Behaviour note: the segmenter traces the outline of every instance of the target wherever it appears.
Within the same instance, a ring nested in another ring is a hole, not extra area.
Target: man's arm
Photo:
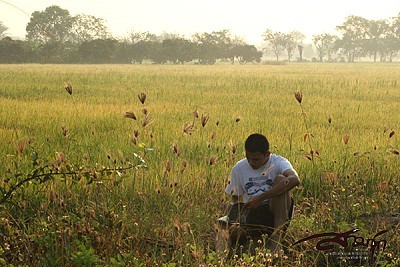
[[[283,175],[279,175],[275,178],[276,180],[272,188],[269,190],[257,196],[250,199],[245,205],[246,206],[252,207],[256,207],[260,205],[262,201],[279,196],[289,191],[295,187],[300,184],[299,178],[296,173],[296,172],[291,169],[290,169],[283,172]]]

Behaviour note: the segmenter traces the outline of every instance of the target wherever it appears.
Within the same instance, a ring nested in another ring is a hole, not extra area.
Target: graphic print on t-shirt
[[[274,181],[270,178],[266,176],[262,176],[258,177],[250,177],[248,182],[245,185],[245,191],[246,189],[248,195],[251,196],[252,196],[260,192],[264,192],[272,188],[273,182]]]

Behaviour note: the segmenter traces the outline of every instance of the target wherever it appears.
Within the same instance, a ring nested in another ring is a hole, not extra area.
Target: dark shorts
[[[228,215],[229,219],[229,223],[238,223],[242,226],[246,227],[249,231],[255,235],[266,234],[270,235],[273,231],[274,225],[274,217],[272,212],[269,207],[269,203],[262,204],[256,208],[244,208],[244,203],[237,202],[233,205]],[[294,202],[291,198],[291,207],[289,210],[288,216],[289,220],[293,217],[293,212]]]
[[[260,225],[274,227],[274,218],[268,203],[261,205],[256,208],[244,208],[244,203],[238,202],[233,205],[228,215],[230,223],[239,223],[243,225]]]

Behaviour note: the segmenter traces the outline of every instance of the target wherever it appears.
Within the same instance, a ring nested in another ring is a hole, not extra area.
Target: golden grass
[[[187,254],[200,253],[202,242],[213,240],[203,234],[212,232],[215,217],[221,213],[219,205],[226,200],[224,190],[232,165],[244,156],[243,141],[251,132],[263,132],[271,141],[271,152],[286,156],[299,172],[302,184],[294,193],[299,206],[289,236],[298,240],[307,231],[328,231],[347,228],[354,224],[357,216],[393,212],[396,208],[398,188],[399,128],[400,77],[395,64],[292,64],[278,66],[237,66],[81,65],[0,65],[0,146],[2,158],[0,169],[10,168],[10,158],[30,142],[39,155],[47,155],[57,162],[71,161],[87,166],[117,165],[131,159],[136,152],[144,157],[149,167],[149,171],[139,170],[125,175],[108,177],[114,185],[123,177],[123,182],[113,189],[110,184],[103,196],[98,188],[85,186],[74,189],[85,194],[74,195],[60,184],[59,194],[71,194],[85,205],[89,199],[97,212],[107,210],[106,206],[113,206],[128,233],[136,238],[176,241],[179,246],[189,241],[192,248]],[[319,257],[310,252],[309,258],[295,253],[296,263],[311,265]],[[189,260],[176,251],[174,255],[176,261]],[[66,82],[74,86],[71,95],[64,87]],[[383,225],[366,228],[371,233]],[[120,200],[126,208],[119,214]],[[52,188],[47,195],[53,196],[56,189]],[[399,240],[393,239],[392,244],[397,245]]]

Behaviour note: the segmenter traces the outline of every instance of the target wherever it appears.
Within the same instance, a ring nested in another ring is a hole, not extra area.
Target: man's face
[[[269,159],[270,154],[269,150],[266,154],[264,154],[260,152],[252,152],[246,151],[246,157],[250,166],[255,170],[259,169],[261,167],[267,163]]]

